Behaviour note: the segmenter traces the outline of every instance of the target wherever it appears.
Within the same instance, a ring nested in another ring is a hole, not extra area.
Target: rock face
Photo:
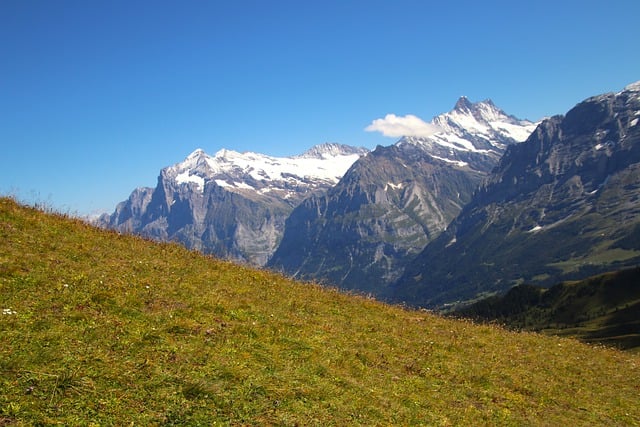
[[[526,283],[549,285],[564,279],[580,279],[599,272],[639,264],[640,255],[640,82],[627,87],[621,92],[592,97],[579,104],[564,116],[553,117],[543,122],[526,141],[509,147],[497,167],[447,230],[434,241],[407,267],[403,276],[393,288],[393,299],[414,305],[434,306],[475,297],[479,295],[508,289],[515,284]]]
[[[287,220],[283,239],[267,266],[301,279],[312,279],[343,288],[370,293],[383,298],[387,296],[388,286],[401,276],[408,261],[417,255],[428,243],[439,235],[469,200],[480,182],[495,165],[507,146],[525,138],[536,127],[533,123],[508,116],[489,101],[473,103],[462,97],[452,111],[437,117],[432,122],[440,131],[428,137],[405,137],[391,147],[379,147],[356,162],[335,187],[308,198],[295,209]]]
[[[317,191],[321,192],[333,186],[353,163],[369,150],[336,144],[322,144],[299,156],[284,158],[277,158],[254,153],[239,153],[223,149],[213,157],[197,149],[182,162],[161,171],[156,188],[141,188],[134,190],[128,200],[120,203],[113,214],[101,217],[98,221],[99,225],[125,232],[139,234],[162,241],[177,241],[190,248],[221,257],[260,266],[264,265],[277,246],[282,236],[285,220],[292,210],[306,197]]]

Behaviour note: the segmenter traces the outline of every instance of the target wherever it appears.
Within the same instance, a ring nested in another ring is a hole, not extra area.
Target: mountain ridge
[[[134,190],[128,200],[120,203],[111,215],[104,215],[97,220],[97,225],[125,232],[136,233],[162,241],[177,240],[190,248],[259,266],[264,265],[279,243],[286,218],[292,209],[308,195],[331,187],[358,157],[369,151],[364,148],[328,143],[315,146],[301,155],[288,157],[275,157],[251,152],[241,153],[226,149],[219,150],[213,157],[197,148],[182,161],[162,169],[155,189],[141,188]]]
[[[435,116],[429,124],[440,130],[426,137],[406,136],[400,139],[396,144],[413,144],[421,146],[434,158],[462,166],[467,166],[487,173],[494,167],[508,145],[519,142],[524,141],[536,127],[538,123],[519,119],[506,113],[495,105],[490,99],[474,103],[465,97],[461,97],[456,103],[452,111]]]
[[[247,194],[250,190],[260,194],[281,191],[288,191],[282,198],[297,200],[294,189],[302,191],[335,184],[357,157],[365,154],[369,150],[340,144],[325,143],[317,145],[300,155],[285,157],[277,157],[251,152],[240,153],[234,150],[220,149],[214,156],[210,156],[201,149],[196,149],[183,161],[167,168],[168,175],[174,177],[178,183],[196,182],[203,191],[205,182],[214,181],[217,185],[242,194]]]
[[[354,163],[338,183],[326,192],[309,197],[294,209],[287,220],[282,241],[266,266],[306,280],[320,280],[330,285],[366,293],[382,298],[387,296],[388,286],[399,278],[406,264],[443,230],[462,208],[484,177],[494,167],[504,147],[517,142],[513,137],[513,128],[526,132],[535,125],[528,121],[519,121],[496,107],[493,103],[458,101],[454,110],[436,117],[432,122],[446,124],[440,131],[425,137],[404,137],[391,146],[377,148]]]
[[[474,297],[479,293],[502,291],[517,283],[551,284],[562,280],[577,279],[600,272],[634,265],[640,261],[639,247],[628,236],[636,236],[640,216],[640,129],[637,125],[640,114],[640,85],[634,83],[621,92],[598,95],[582,101],[563,116],[555,116],[543,121],[525,142],[509,147],[496,168],[447,230],[426,248],[412,263],[395,287],[398,299],[418,305],[436,305]]]

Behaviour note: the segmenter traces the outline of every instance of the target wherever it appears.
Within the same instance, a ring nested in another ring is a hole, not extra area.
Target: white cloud
[[[426,137],[441,131],[439,127],[433,124],[424,121],[415,115],[397,116],[394,114],[388,114],[383,118],[375,119],[370,125],[365,128],[365,131],[374,132],[379,132],[388,137],[416,136],[421,137]]]

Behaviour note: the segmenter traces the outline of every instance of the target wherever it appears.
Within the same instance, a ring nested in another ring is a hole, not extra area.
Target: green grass
[[[567,260],[549,264],[550,267],[554,267],[559,269],[565,274],[578,271],[586,266],[594,265],[595,266],[602,266],[611,265],[623,261],[632,260],[640,255],[639,251],[616,248],[609,248],[610,242],[606,242],[596,247],[592,253],[586,256],[571,258]]]
[[[0,425],[516,425],[640,425],[640,357],[610,349],[589,346],[570,339],[510,332],[494,326],[447,319],[429,313],[412,311],[305,283],[296,283],[276,274],[250,269],[200,255],[173,244],[159,244],[90,227],[80,221],[23,207],[6,198],[0,202]]]

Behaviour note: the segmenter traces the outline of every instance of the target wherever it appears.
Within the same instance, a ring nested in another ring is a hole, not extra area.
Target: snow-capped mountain
[[[394,285],[394,299],[421,306],[438,305],[458,300],[474,299],[480,293],[502,292],[519,283],[550,285],[566,280],[578,280],[598,273],[640,265],[640,82],[636,82],[615,93],[607,93],[588,98],[566,113],[544,120],[526,141],[509,147],[497,166],[458,216],[437,239],[430,243],[419,256],[406,267],[404,276]]]
[[[174,240],[196,249],[222,257],[264,266],[280,245],[287,219],[295,207],[299,208],[289,227],[289,236],[270,266],[307,277],[330,279],[332,283],[359,289],[374,289],[396,280],[408,260],[441,232],[470,198],[477,185],[495,165],[506,147],[524,138],[534,127],[533,123],[508,116],[489,101],[474,103],[461,97],[453,110],[434,118],[432,124],[440,130],[427,138],[407,137],[388,147],[379,147],[369,156],[366,149],[337,144],[322,144],[294,157],[275,157],[256,153],[221,150],[212,156],[198,148],[183,161],[162,170],[155,189],[136,189],[128,200],[119,204],[113,214],[102,218],[101,224],[121,231],[134,232],[163,241]]]
[[[190,154],[184,161],[166,169],[165,176],[174,179],[177,184],[194,186],[194,190],[203,191],[210,182],[229,191],[251,197],[257,195],[269,195],[286,200],[294,206],[310,191],[334,185],[357,159],[369,150],[333,143],[325,143],[314,147],[300,155],[289,157],[275,157],[252,152],[240,153],[232,150],[222,149],[212,157],[199,148]]]
[[[188,247],[219,256],[263,266],[280,241],[286,218],[294,207],[313,192],[325,190],[334,185],[354,162],[369,150],[337,144],[321,144],[300,155],[291,157],[274,157],[256,153],[240,153],[230,150],[221,150],[212,157],[198,148],[183,161],[161,170],[156,188],[141,188],[134,190],[128,200],[118,204],[113,215],[103,215],[97,223],[101,226],[138,234],[164,241],[179,241]]]
[[[467,166],[475,170],[488,171],[493,167],[504,152],[508,145],[525,140],[531,134],[538,124],[528,120],[524,120],[508,115],[489,100],[475,103],[470,102],[466,97],[461,97],[457,102],[453,110],[435,117],[430,123],[439,131],[427,137],[403,137],[397,144],[411,144],[422,146],[431,157],[463,167]]]
[[[506,147],[525,139],[535,127],[534,123],[507,115],[490,101],[471,103],[467,98],[460,98],[452,111],[437,116],[430,123],[440,130],[428,137],[404,137],[390,147],[380,147],[356,161],[336,186],[324,193],[314,194],[298,205],[289,216],[282,241],[267,266],[300,278],[319,280],[344,288],[368,292],[384,298],[388,286],[400,277],[406,264],[443,231],[469,200],[482,181],[497,164]]]

